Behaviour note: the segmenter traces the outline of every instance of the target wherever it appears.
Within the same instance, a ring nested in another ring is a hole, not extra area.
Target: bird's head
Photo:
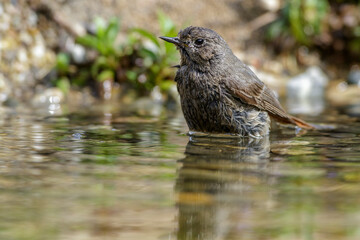
[[[219,66],[222,62],[228,52],[231,51],[228,46],[224,39],[214,31],[210,29],[199,27],[194,27],[190,26],[179,32],[177,37],[159,37],[168,42],[175,44],[180,52],[181,56],[181,66],[184,65],[192,66],[194,68],[200,71],[205,72],[215,68]]]

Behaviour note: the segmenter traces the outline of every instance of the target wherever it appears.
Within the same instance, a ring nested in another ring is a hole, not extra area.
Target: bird
[[[209,28],[190,26],[179,32],[176,37],[163,36],[159,38],[165,41],[174,44],[180,53],[180,63],[177,67],[175,79],[180,97],[181,107],[187,124],[190,131],[195,132],[229,134],[241,136],[261,137],[270,133],[270,118],[284,124],[291,124],[304,129],[315,129],[312,125],[300,119],[290,115],[283,109],[274,92],[263,83],[248,66],[236,57],[224,39],[217,33]]]

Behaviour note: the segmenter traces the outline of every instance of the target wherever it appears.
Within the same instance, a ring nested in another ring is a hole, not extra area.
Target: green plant
[[[95,30],[94,34],[87,34],[76,39],[77,43],[98,55],[93,59],[87,59],[88,62],[79,65],[71,62],[70,56],[64,53],[59,53],[56,67],[57,75],[57,79],[54,84],[65,91],[69,89],[70,85],[83,86],[90,85],[95,86],[98,94],[102,93],[102,82],[106,81],[117,82],[121,84],[127,85],[136,90],[137,95],[144,95],[149,94],[157,85],[164,94],[173,84],[173,78],[174,70],[170,67],[178,61],[178,55],[174,45],[158,40],[158,36],[144,29],[138,28],[131,29],[127,35],[125,41],[121,43],[116,42],[120,29],[118,19],[112,18],[108,23],[100,17],[94,20]],[[175,26],[171,20],[162,13],[158,13],[158,20],[160,27],[160,34],[167,36],[175,36],[177,33]],[[94,82],[97,84],[90,84]]]
[[[178,54],[174,45],[160,40],[156,35],[144,29],[138,28],[131,29],[131,31],[134,36],[130,45],[133,49],[136,49],[139,58],[142,59],[139,63],[134,65],[134,68],[127,70],[126,74],[129,80],[130,80],[138,87],[150,90],[156,86],[159,86],[161,91],[166,92],[173,83],[172,77],[173,75],[173,69],[169,68],[177,62],[178,62]],[[177,34],[176,28],[172,20],[160,12],[158,15],[158,20],[160,27],[160,32],[161,36],[176,36]]]
[[[268,30],[268,36],[273,39],[282,35],[291,35],[300,43],[306,45],[313,45],[313,38],[321,34],[324,29],[323,24],[325,17],[328,12],[329,8],[329,4],[327,0],[287,0],[285,6],[281,13],[281,17],[271,25]]]
[[[59,53],[56,58],[56,66],[55,66],[57,78],[54,81],[54,83],[60,90],[66,94],[70,89],[70,82],[68,76],[71,72],[70,59],[69,55],[64,53]]]
[[[94,62],[91,67],[91,74],[93,78],[101,82],[107,80],[115,81],[115,72],[119,67],[121,55],[121,50],[120,46],[116,46],[116,39],[119,33],[119,22],[117,18],[112,18],[108,24],[101,18],[96,18],[94,22],[95,24],[95,35],[88,34],[84,36],[78,37],[76,40],[77,43],[89,48],[97,51],[99,55]]]

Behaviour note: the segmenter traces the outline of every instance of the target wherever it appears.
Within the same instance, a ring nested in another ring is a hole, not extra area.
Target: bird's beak
[[[164,36],[160,37],[159,38],[170,43],[172,43],[176,45],[177,46],[179,46],[181,43],[180,39],[177,37],[162,37]]]

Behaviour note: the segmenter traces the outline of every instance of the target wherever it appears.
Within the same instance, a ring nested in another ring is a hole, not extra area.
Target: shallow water
[[[10,111],[3,111],[0,115],[0,239],[12,240],[35,239],[90,239],[175,239],[182,240],[241,239],[278,240],[337,239],[360,239],[360,120],[333,111],[308,119],[323,126],[322,130],[306,132],[282,127],[273,129],[270,136],[262,139],[208,138],[194,135],[191,142],[185,133],[187,129],[181,114],[164,114],[157,118],[147,118],[112,112],[93,110],[85,110],[77,113],[52,116]]]

